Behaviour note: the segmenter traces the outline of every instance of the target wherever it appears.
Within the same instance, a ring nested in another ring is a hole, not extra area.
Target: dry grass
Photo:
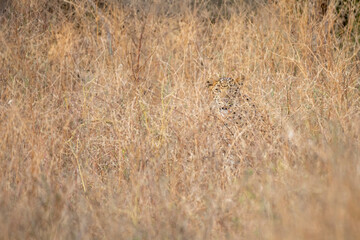
[[[121,5],[115,3],[97,7],[90,1],[18,0],[9,3],[0,20],[0,239],[356,239],[360,234],[360,115],[360,73],[358,1],[343,3],[351,10],[345,27],[332,0],[324,16],[319,16],[315,10],[301,1],[280,0],[275,3],[230,3],[220,8],[210,2],[186,1],[170,4],[163,0],[149,5],[141,1]],[[223,75],[235,77],[245,75],[249,93],[269,116],[272,126],[268,129],[272,139],[268,144],[259,135],[255,144],[250,144],[238,133],[231,145],[224,145],[213,113],[209,107],[211,100],[205,82]],[[222,149],[234,155],[238,164],[230,164],[225,158]]]

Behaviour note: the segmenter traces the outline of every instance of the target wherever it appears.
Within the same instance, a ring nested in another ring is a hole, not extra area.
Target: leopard
[[[220,137],[222,143],[221,147],[223,156],[232,163],[237,158],[240,152],[240,158],[247,159],[246,161],[250,163],[251,156],[246,156],[245,152],[250,153],[253,151],[248,149],[256,149],[261,142],[271,142],[269,128],[271,132],[271,124],[268,116],[264,110],[259,108],[258,104],[248,95],[248,89],[244,86],[245,78],[243,75],[239,78],[235,79],[231,77],[221,77],[214,81],[207,81],[207,86],[210,91],[212,99],[211,111],[215,117],[217,130],[213,133]]]
[[[243,90],[244,82],[244,78],[243,76],[239,79],[235,79],[231,77],[222,77],[215,81],[208,81],[207,85],[210,90],[212,94],[213,100],[213,106],[218,114],[224,122],[228,125],[235,125],[243,128],[251,123],[253,124],[260,121],[264,121],[264,116],[260,112],[251,97]]]

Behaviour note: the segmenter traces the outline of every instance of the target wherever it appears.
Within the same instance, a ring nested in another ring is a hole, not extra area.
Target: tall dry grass
[[[359,1],[330,2],[326,12],[320,15],[317,7],[304,1],[230,1],[223,4],[213,1],[180,1],[173,3],[166,1],[130,1],[126,3],[107,1],[16,0],[8,2],[0,20],[0,225],[1,239],[357,239],[360,234],[360,135],[359,97],[360,93],[359,16]],[[262,111],[267,113],[272,125],[269,130],[273,142],[265,143],[259,136],[259,143],[249,144],[239,133],[231,145],[224,144],[210,108],[211,98],[205,84],[207,80],[225,76],[237,77],[244,75],[249,93]],[[232,152],[239,162],[235,165],[225,161],[224,148]]]

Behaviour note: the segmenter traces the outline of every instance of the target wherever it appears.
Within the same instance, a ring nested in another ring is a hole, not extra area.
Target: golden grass
[[[359,108],[360,84],[359,30],[357,1],[345,2],[350,10],[348,23],[343,27],[335,3],[331,2],[325,15],[313,17],[316,11],[301,1],[280,0],[275,3],[231,3],[220,7],[210,2],[187,1],[170,4],[160,0],[150,4],[140,1],[128,5],[112,4],[96,7],[92,1],[18,0],[9,3],[0,20],[0,228],[1,239],[356,239],[360,234],[360,146],[359,142],[360,124]],[[210,105],[211,100],[205,81],[222,76],[246,76],[246,85],[259,107],[268,114],[273,126],[268,128],[274,142],[266,144],[260,139],[254,146],[238,135],[231,146],[223,144]],[[232,166],[224,159],[223,148],[227,148],[240,162]]]

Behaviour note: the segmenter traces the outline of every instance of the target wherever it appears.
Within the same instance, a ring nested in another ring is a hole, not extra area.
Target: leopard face
[[[229,120],[237,125],[245,125],[248,121],[253,119],[256,115],[256,108],[249,97],[243,93],[243,80],[235,80],[232,78],[226,77],[222,77],[212,83],[208,82],[208,86],[211,91],[214,100],[215,106],[222,117]]]
[[[216,104],[221,114],[224,115],[228,114],[236,103],[236,99],[240,92],[241,83],[238,82],[231,78],[223,77],[212,83],[209,86]]]

